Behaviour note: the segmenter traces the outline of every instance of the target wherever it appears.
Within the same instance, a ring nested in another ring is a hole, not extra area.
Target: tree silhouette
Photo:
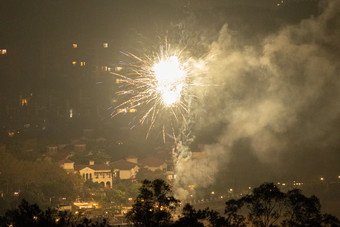
[[[105,219],[101,222],[92,223],[92,220],[85,218],[80,219],[67,212],[59,212],[55,210],[49,209],[45,211],[41,210],[38,205],[34,204],[29,204],[26,200],[22,200],[18,208],[11,210],[7,211],[4,217],[0,217],[0,226],[30,227],[92,227],[109,227]]]
[[[304,227],[308,226],[315,227],[327,226],[332,227],[339,227],[340,223],[338,219],[330,214],[321,214],[321,206],[318,198],[314,196],[308,197],[304,196],[300,190],[296,189],[291,190],[286,193],[281,192],[279,188],[272,183],[265,183],[253,189],[252,193],[239,199],[231,199],[226,202],[225,212],[225,216],[221,216],[218,212],[207,208],[203,210],[195,210],[192,205],[186,204],[183,208],[182,213],[174,224],[171,220],[171,216],[178,205],[179,201],[170,196],[170,187],[162,180],[149,181],[145,180],[140,190],[140,194],[135,202],[132,209],[127,215],[128,220],[136,226],[144,226],[148,227],[159,226],[180,226],[201,227],[209,223],[209,226],[218,227],[243,227],[247,226],[264,227],[286,226],[289,227]]]
[[[283,222],[283,226],[320,226],[322,221],[321,206],[318,198],[314,196],[308,198],[301,193],[301,190],[297,189],[294,189],[287,192],[286,197],[286,215],[285,213],[286,218]]]
[[[160,179],[153,180],[155,181],[144,180],[142,185],[140,189],[140,193],[137,198],[133,205],[132,210],[128,212],[126,216],[127,220],[131,222],[136,226],[144,226],[148,227],[159,226],[169,226],[171,223],[171,212],[174,211],[179,204],[179,200],[175,199],[171,194],[171,190],[169,185],[165,181]]]
[[[242,198],[242,199],[249,210],[248,217],[249,221],[253,223],[255,226],[266,227],[273,226],[277,226],[276,224],[279,219],[282,215],[284,206],[284,201],[285,195],[272,183],[266,183],[261,185],[257,188],[254,188],[253,193]]]
[[[204,226],[200,221],[199,223],[199,219],[203,219],[207,217],[206,216],[202,211],[196,211],[193,207],[193,206],[187,203],[183,208],[182,213],[182,217],[181,217],[175,222],[174,226],[183,226],[198,227],[202,227]]]
[[[235,227],[242,227],[246,226],[245,221],[245,217],[237,212],[242,208],[242,207],[244,204],[244,200],[238,200],[232,199],[226,202],[226,204],[225,212],[226,216],[225,223],[226,221],[226,226]]]

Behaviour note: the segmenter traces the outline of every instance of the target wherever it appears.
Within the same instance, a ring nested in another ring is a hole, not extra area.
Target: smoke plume
[[[206,64],[206,78],[210,78],[208,83],[214,85],[200,92],[203,105],[200,113],[196,120],[196,132],[201,133],[202,137],[214,137],[212,142],[199,146],[202,157],[179,160],[177,167],[177,198],[184,199],[189,194],[187,185],[191,184],[196,186],[207,187],[215,183],[216,176],[223,171],[230,171],[227,165],[243,158],[237,155],[251,154],[260,163],[271,165],[273,169],[272,175],[281,176],[285,173],[297,176],[302,176],[332,171],[330,162],[338,157],[340,128],[336,126],[340,124],[340,82],[339,77],[340,67],[339,62],[340,58],[340,2],[336,0],[326,1],[322,6],[322,13],[316,17],[303,20],[297,24],[285,26],[273,34],[267,36],[256,45],[244,45],[242,34],[236,34],[229,29],[227,24],[223,25],[216,40],[210,44],[210,49]],[[242,152],[239,143],[246,143],[247,152]],[[255,163],[247,163],[238,168],[246,168]],[[321,157],[327,152],[329,159]],[[312,161],[307,156],[314,156]]]

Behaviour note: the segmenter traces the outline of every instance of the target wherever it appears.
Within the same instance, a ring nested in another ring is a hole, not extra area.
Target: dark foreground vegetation
[[[265,227],[284,226],[294,227],[299,226],[311,226],[315,227],[320,226],[340,226],[339,220],[335,217],[329,214],[323,214],[321,211],[321,206],[318,198],[314,196],[307,197],[302,194],[301,190],[295,189],[284,193],[272,183],[265,183],[254,189],[252,193],[236,200],[232,199],[226,202],[224,216],[208,208],[201,210],[196,210],[189,204],[184,205],[181,213],[175,213],[176,208],[180,206],[180,201],[174,198],[171,194],[170,186],[162,180],[145,181],[140,189],[140,193],[135,202],[132,209],[126,216],[128,220],[136,226],[215,226],[230,226],[234,227],[251,226]]]
[[[212,209],[196,210],[191,204],[185,204],[180,213],[178,209],[181,205],[180,201],[172,196],[171,187],[163,180],[157,179],[153,181],[144,180],[138,196],[131,209],[126,216],[127,220],[134,226],[148,227],[165,226],[191,226],[195,227],[206,226],[220,226],[241,227],[245,226],[268,227],[282,226],[293,227],[301,227],[308,226],[312,227],[325,226],[333,227],[340,226],[340,222],[336,217],[329,214],[325,214],[321,212],[321,206],[318,198],[314,196],[308,197],[302,194],[301,190],[295,189],[291,190],[286,193],[282,192],[272,183],[265,183],[253,189],[252,193],[239,199],[232,199],[227,201],[224,214],[220,214]],[[55,210],[48,209],[43,211],[35,204],[29,204],[26,200],[22,200],[21,204],[16,208],[12,210],[8,210],[4,216],[0,217],[0,225],[17,227],[38,226],[83,227],[103,227],[110,226],[105,219],[99,220],[92,220],[72,214],[68,212],[59,212]]]

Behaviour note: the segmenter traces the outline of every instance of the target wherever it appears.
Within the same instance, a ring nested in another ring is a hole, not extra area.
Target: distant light
[[[234,190],[231,188],[228,190],[231,192]]]
[[[282,183],[282,186],[286,186],[286,183]]]
[[[12,132],[8,132],[8,136],[13,137],[15,133],[16,132],[10,131]]]
[[[27,106],[28,102],[28,100],[26,99],[22,99],[21,102],[22,107],[23,106]]]
[[[86,62],[80,62],[80,66],[85,66],[86,64]]]
[[[322,181],[324,181],[324,178],[322,177],[319,179]]]
[[[340,175],[338,177],[340,180]]]
[[[251,190],[251,187],[248,187],[249,190]]]
[[[123,109],[117,109],[118,114],[119,113],[121,113],[125,112],[126,114],[127,110],[125,108]]]
[[[7,50],[5,49],[1,49],[0,51],[0,55],[1,54],[3,55],[7,53]]]
[[[216,193],[213,191],[212,190],[211,195],[214,195]]]
[[[128,199],[128,201],[132,202],[130,201],[134,200],[130,197]]]
[[[103,43],[103,47],[106,48],[108,48],[109,44],[107,43]]]
[[[14,196],[17,196],[21,193],[18,192],[14,192]]]
[[[74,47],[72,48],[77,48],[79,46],[75,43],[71,45]]]
[[[69,118],[72,118],[73,116],[73,110],[71,108],[69,111]]]
[[[76,61],[72,61],[72,65],[76,65]]]
[[[115,67],[115,71],[118,72],[122,70],[124,68],[119,66],[117,67]]]
[[[188,187],[192,190],[194,190],[195,189],[195,185],[189,185]]]

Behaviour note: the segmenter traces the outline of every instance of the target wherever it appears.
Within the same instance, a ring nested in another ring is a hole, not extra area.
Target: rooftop
[[[114,169],[125,170],[129,170],[135,167],[136,166],[138,166],[134,163],[132,163],[122,159],[111,163]]]

